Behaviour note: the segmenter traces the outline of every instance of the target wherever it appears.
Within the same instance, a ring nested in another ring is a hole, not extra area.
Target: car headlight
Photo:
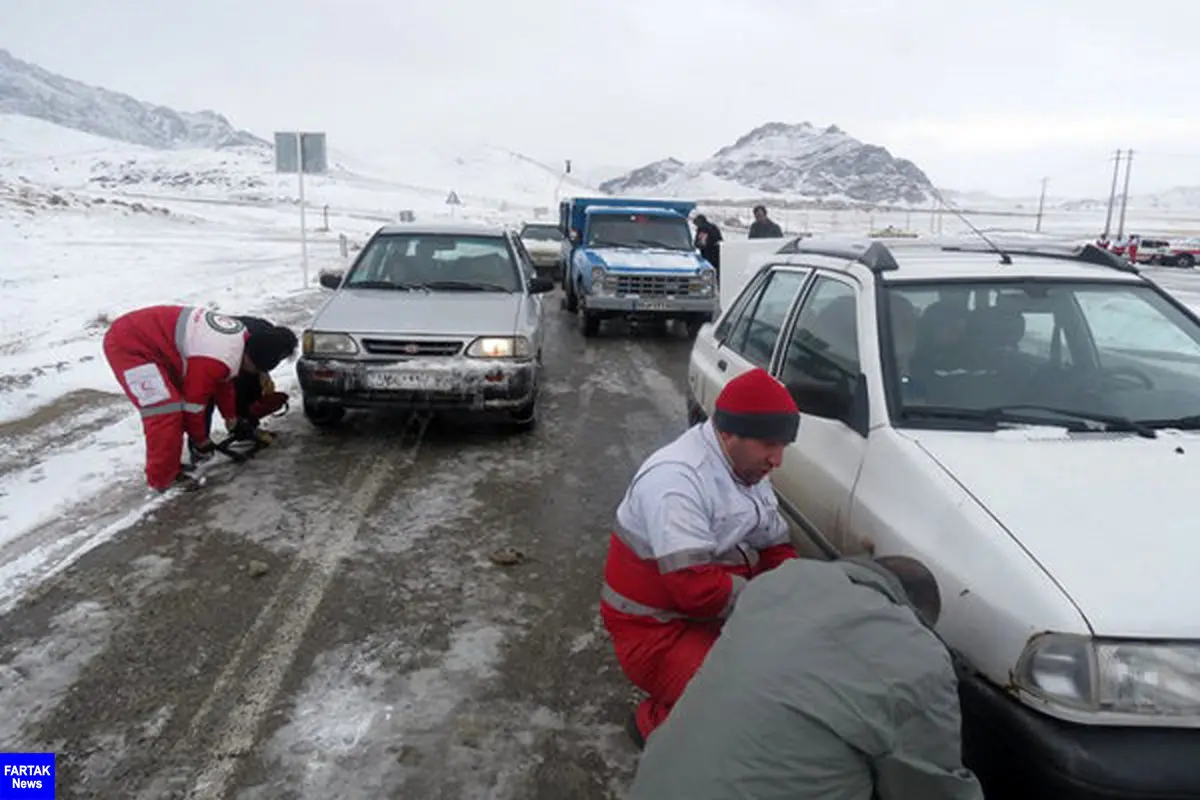
[[[481,337],[472,342],[466,352],[467,356],[478,358],[529,358],[532,354],[532,346],[530,340],[522,335],[514,337]]]
[[[716,272],[714,269],[706,267],[701,270],[698,277],[700,278],[701,282],[706,283],[711,285],[716,283]]]
[[[302,351],[304,355],[352,355],[358,353],[359,349],[352,337],[342,333],[332,333],[305,331],[302,337]]]
[[[1075,635],[1049,633],[1036,637],[1028,644],[1017,665],[1015,680],[1018,687],[1067,713],[1062,716],[1083,718],[1087,715],[1113,714],[1138,717],[1157,724],[1170,724],[1171,719],[1200,717],[1200,642],[1160,643],[1097,639]]]
[[[591,274],[591,277],[593,284],[602,284],[607,274],[605,269],[598,267],[593,267]]]

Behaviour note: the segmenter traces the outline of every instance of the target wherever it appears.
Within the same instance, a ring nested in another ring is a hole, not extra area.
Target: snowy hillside
[[[16,58],[7,51],[0,48],[0,113],[21,114],[90,133],[155,148],[200,147],[267,146],[266,142],[248,132],[235,129],[227,119],[213,111],[181,112],[140,101],[127,95],[92,86],[56,74]]]
[[[893,157],[885,148],[864,143],[833,126],[821,130],[806,122],[795,125],[773,122],[758,127],[704,161],[688,164],[673,158],[658,161],[601,184],[602,189],[613,194],[647,192],[663,195],[737,200],[773,196],[845,200],[883,204],[887,203],[928,204],[931,184],[926,174],[910,161]]]
[[[167,198],[291,206],[298,202],[297,176],[275,173],[271,149],[261,147],[195,148],[165,150],[116,141],[47,123],[27,116],[0,114],[0,180],[13,184],[23,183],[51,188]],[[426,217],[451,213],[444,200],[454,190],[466,207],[493,218],[529,216],[534,208],[553,206],[560,178],[550,167],[498,147],[477,145],[459,150],[444,143],[422,147],[410,145],[375,165],[331,149],[329,174],[306,177],[306,200],[311,207],[360,212],[385,220],[395,220],[399,210],[411,210]],[[574,181],[564,181],[562,191],[595,191]]]

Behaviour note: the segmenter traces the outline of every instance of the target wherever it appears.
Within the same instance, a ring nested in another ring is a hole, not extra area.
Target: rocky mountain
[[[767,196],[793,198],[846,200],[877,204],[892,203],[923,204],[930,202],[932,183],[923,171],[909,160],[895,158],[883,147],[864,143],[834,126],[820,129],[809,123],[791,124],[772,122],[756,128],[702,162],[686,163],[674,158],[663,159],[602,183],[599,188],[611,194],[648,193],[669,196],[690,196],[709,200],[728,199],[752,199]]]
[[[109,138],[161,149],[170,149],[186,147],[221,148],[240,146],[268,146],[267,142],[246,131],[236,129],[225,117],[212,111],[182,112],[140,101],[130,96],[90,85],[58,75],[35,65],[17,59],[6,50],[0,49],[0,112],[34,117],[62,126]]]

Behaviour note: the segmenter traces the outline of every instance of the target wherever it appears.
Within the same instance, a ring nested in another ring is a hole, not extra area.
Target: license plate
[[[640,310],[655,311],[663,311],[668,310],[670,304],[660,301],[640,301],[636,303],[636,308]]]
[[[445,388],[445,380],[439,376],[421,373],[384,371],[369,371],[366,376],[367,388],[379,390],[437,391]]]

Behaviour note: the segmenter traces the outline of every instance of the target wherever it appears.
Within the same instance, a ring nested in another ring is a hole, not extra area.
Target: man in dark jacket
[[[769,218],[765,206],[757,205],[753,210],[755,221],[751,224],[748,234],[748,239],[771,238],[782,238],[784,234],[779,225]]]
[[[719,277],[720,271],[720,244],[723,239],[721,231],[702,214],[698,214],[692,219],[696,229],[696,233],[694,246],[700,251],[701,256],[713,266]]]
[[[897,557],[873,558],[863,556],[832,562],[796,558],[747,584],[720,636],[664,723],[650,735],[627,800],[785,800],[983,800],[982,790],[975,776],[961,764],[961,720],[956,678],[948,651],[930,628],[941,609],[934,577],[915,560]]]

